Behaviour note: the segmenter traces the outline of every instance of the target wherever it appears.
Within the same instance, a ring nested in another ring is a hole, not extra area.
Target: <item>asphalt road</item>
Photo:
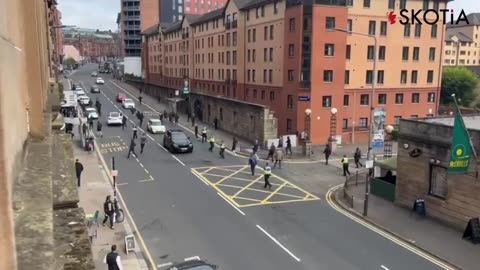
[[[216,190],[202,182],[191,172],[191,168],[208,166],[245,165],[245,160],[227,154],[225,161],[218,157],[218,147],[213,154],[207,151],[208,146],[194,140],[194,153],[173,155],[161,148],[162,135],[151,135],[144,153],[135,158],[126,159],[128,144],[132,135],[130,122],[128,130],[122,131],[122,127],[106,127],[106,116],[111,111],[122,111],[136,123],[136,118],[128,111],[121,108],[121,104],[115,102],[115,94],[123,91],[110,81],[112,77],[102,74],[107,84],[100,86],[102,94],[89,94],[94,102],[97,97],[102,103],[103,138],[98,138],[97,147],[103,147],[104,157],[107,162],[114,156],[119,174],[118,180],[119,188],[156,264],[179,261],[189,257],[197,256],[219,266],[223,269],[235,270],[304,269],[314,270],[399,269],[426,270],[442,268],[340,214],[331,208],[324,200],[259,206],[237,209],[218,194]],[[82,82],[88,92],[95,79],[89,76],[97,65],[88,65],[83,67],[70,78],[76,83]]]

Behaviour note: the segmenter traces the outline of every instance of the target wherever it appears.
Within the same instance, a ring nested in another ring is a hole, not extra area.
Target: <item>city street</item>
[[[149,134],[144,153],[140,154],[139,139],[135,150],[138,155],[127,159],[128,147],[132,137],[132,124],[138,124],[138,119],[114,99],[118,93],[126,93],[108,74],[98,74],[105,79],[105,85],[100,85],[101,93],[95,94],[90,93],[90,88],[96,80],[90,75],[98,65],[87,64],[69,78],[77,85],[81,85],[93,101],[98,100],[102,103],[102,114],[99,120],[103,123],[103,138],[97,137],[97,145],[108,167],[113,156],[118,172],[117,185],[142,239],[146,246],[148,259],[162,270],[172,262],[179,262],[189,258],[198,257],[218,266],[222,270],[332,269],[358,269],[411,270],[451,269],[439,266],[441,263],[409,249],[394,239],[389,239],[339,213],[328,204],[323,197],[296,184],[294,179],[287,179],[274,173],[271,178],[272,190],[263,190],[263,163],[259,163],[255,176],[251,175],[245,159],[226,154],[225,159],[220,158],[218,146],[213,153],[208,151],[208,144],[197,141],[191,133],[185,132],[192,140],[194,147],[193,153],[171,154],[162,145],[163,135]],[[106,123],[107,113],[119,111],[129,117],[128,127],[124,131],[121,126],[109,127]],[[134,100],[137,108],[145,112],[145,119],[141,130],[145,130],[149,117],[158,118],[158,112],[149,106],[139,104],[135,97],[128,96]],[[163,121],[168,128],[175,128],[174,124]]]

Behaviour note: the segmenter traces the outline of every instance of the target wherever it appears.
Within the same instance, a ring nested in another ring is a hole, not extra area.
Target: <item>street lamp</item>
[[[305,123],[304,142],[304,155],[310,157],[312,151],[311,150],[310,134],[311,130],[310,128],[311,114],[312,113],[311,109],[307,108],[304,112],[305,112]]]
[[[386,133],[384,145],[384,158],[387,158],[392,157],[392,139],[391,135],[394,129],[394,127],[390,125],[389,125],[385,127],[385,133]]]
[[[376,84],[377,67],[377,63],[378,59],[377,58],[378,44],[376,36],[374,35],[367,34],[343,29],[340,29],[336,28],[335,31],[343,32],[349,34],[354,34],[356,35],[368,37],[373,39],[374,41],[374,53],[373,68],[372,81],[371,96],[372,96],[370,104],[371,104],[370,120],[369,135],[368,145],[367,160],[371,161],[371,153],[372,143],[374,120],[374,104]]]
[[[330,135],[328,141],[331,151],[334,152],[336,151],[336,137],[337,119],[337,114],[338,110],[336,108],[332,108],[330,112],[331,112],[330,123]]]

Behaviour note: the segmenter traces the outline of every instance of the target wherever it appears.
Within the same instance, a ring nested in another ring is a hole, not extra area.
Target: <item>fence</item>
[[[343,198],[349,207],[353,208],[354,206],[354,195],[355,193],[352,187],[354,186],[358,186],[359,183],[365,183],[367,178],[367,172],[357,171],[356,170],[355,174],[347,176],[346,177],[343,190]]]

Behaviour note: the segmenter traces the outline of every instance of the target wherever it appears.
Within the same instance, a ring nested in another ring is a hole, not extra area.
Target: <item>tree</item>
[[[75,59],[74,59],[71,57],[70,57],[64,60],[64,62],[65,64],[70,66],[74,66],[76,63]]]
[[[454,93],[459,103],[464,106],[468,106],[475,101],[476,95],[474,91],[479,81],[475,73],[471,71],[465,67],[445,67],[443,70],[442,79],[441,100],[440,100],[442,104],[449,104],[453,102],[451,95]]]

